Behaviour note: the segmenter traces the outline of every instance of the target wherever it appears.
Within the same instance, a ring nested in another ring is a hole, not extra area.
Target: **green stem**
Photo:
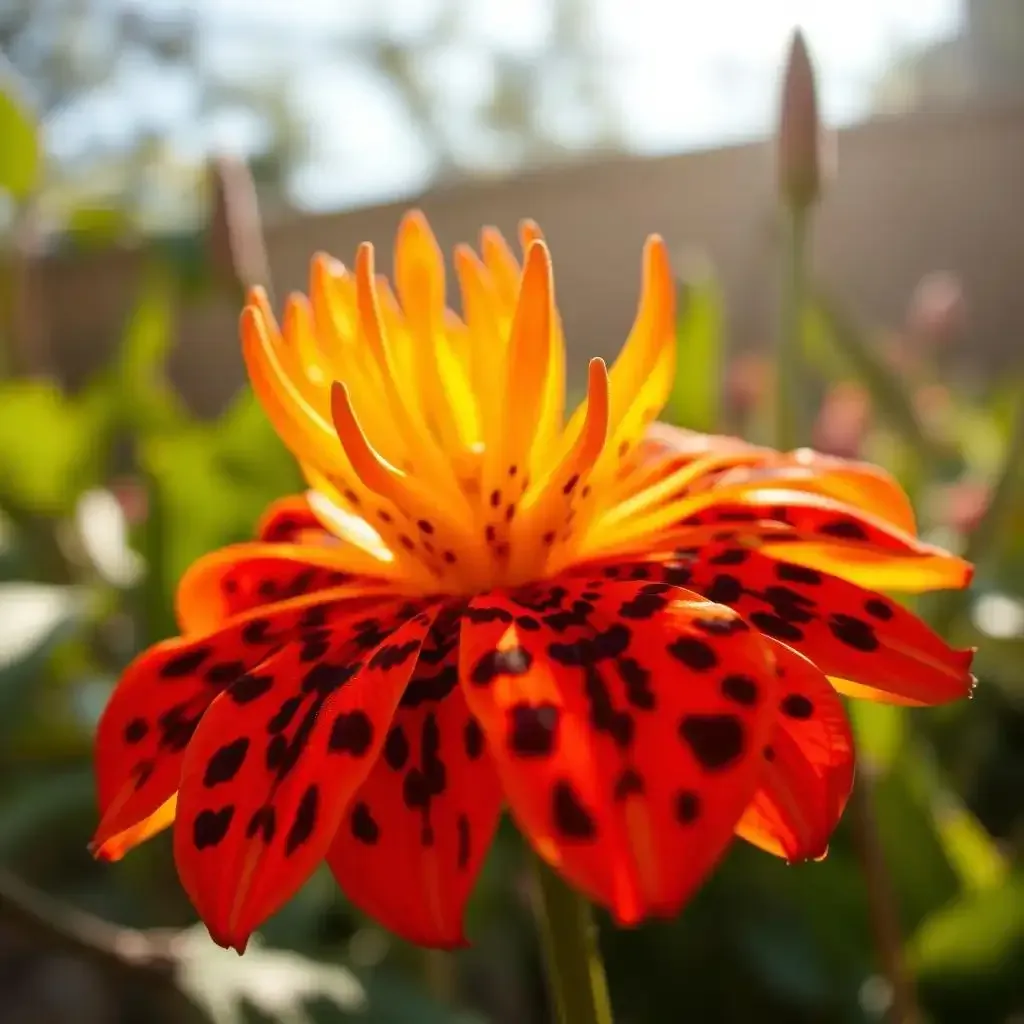
[[[809,441],[809,426],[806,408],[808,397],[803,363],[802,321],[807,291],[808,210],[805,206],[784,206],[785,252],[780,309],[780,330],[776,396],[776,446],[784,452]]]
[[[538,907],[549,986],[556,1007],[558,1024],[612,1024],[611,1010],[603,964],[598,946],[597,933],[590,906],[586,899],[566,884],[550,867],[535,857],[535,875],[537,883]]]

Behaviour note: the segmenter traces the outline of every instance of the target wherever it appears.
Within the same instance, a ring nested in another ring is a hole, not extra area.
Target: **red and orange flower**
[[[254,540],[200,558],[179,584],[180,636],[156,645],[128,667],[98,727],[99,856],[113,859],[172,822],[180,879],[216,942],[242,950],[253,930],[289,898],[324,858],[354,903],[411,941],[445,947],[463,942],[463,910],[505,804],[539,855],[624,924],[675,913],[737,835],[790,860],[822,857],[852,787],[853,747],[839,692],[907,704],[937,704],[969,694],[971,652],[951,649],[921,621],[878,591],[964,587],[972,574],[968,564],[917,539],[908,500],[890,478],[875,468],[802,451],[782,453],[722,437],[695,435],[653,422],[669,394],[675,363],[674,283],[661,239],[645,245],[641,301],[633,330],[613,367],[591,361],[586,401],[563,423],[565,356],[547,248],[534,224],[523,225],[523,269],[496,231],[484,231],[481,257],[466,246],[455,251],[463,315],[446,309],[443,259],[423,217],[413,213],[398,231],[393,293],[364,244],[352,271],[323,256],[313,261],[310,298],[292,297],[280,329],[262,293],[254,293],[242,316],[243,346],[253,386],[278,431],[301,462],[311,490],[268,509]]]

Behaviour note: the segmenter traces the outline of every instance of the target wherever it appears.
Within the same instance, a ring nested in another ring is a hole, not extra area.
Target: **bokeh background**
[[[235,328],[242,287],[263,282],[280,298],[303,284],[309,255],[321,248],[349,260],[359,240],[374,240],[386,264],[402,209],[422,205],[444,246],[533,216],[549,236],[577,385],[587,356],[614,354],[633,314],[643,235],[664,233],[680,277],[680,382],[668,415],[681,425],[768,439],[783,244],[772,140],[789,32],[800,23],[814,55],[826,136],[824,197],[813,222],[812,269],[800,323],[815,447],[883,462],[910,490],[926,537],[968,554],[980,567],[972,592],[917,601],[917,609],[956,644],[978,644],[979,687],[971,703],[923,712],[862,705],[852,708],[869,799],[842,823],[826,862],[792,868],[738,845],[678,921],[616,934],[602,919],[602,943],[621,1024],[870,1024],[1020,1024],[1024,1019],[1024,44],[1022,0],[519,0],[0,0],[0,1024],[66,1024],[347,1020],[376,1024],[543,1024],[548,1018],[521,844],[511,827],[501,833],[470,911],[471,949],[440,955],[405,946],[353,911],[325,874],[316,876],[241,960],[210,945],[177,883],[166,834],[114,866],[93,864],[85,848],[95,823],[90,754],[95,723],[117,674],[137,651],[174,631],[171,601],[177,576],[202,551],[249,536],[264,504],[302,484],[245,386]]]

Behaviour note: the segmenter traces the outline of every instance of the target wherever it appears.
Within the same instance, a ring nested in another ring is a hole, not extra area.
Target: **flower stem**
[[[807,249],[809,219],[807,207],[785,203],[783,208],[785,235],[784,247],[785,253],[780,306],[780,333],[778,352],[776,408],[776,446],[784,452],[809,441],[809,428],[806,405],[808,399],[802,349],[803,312],[806,299],[808,262]]]
[[[538,912],[550,991],[556,1007],[558,1024],[613,1024],[604,968],[598,947],[597,934],[590,906],[586,899],[571,888],[549,867],[538,858],[534,856],[534,872],[537,884]]]
[[[914,986],[903,958],[903,940],[897,915],[892,883],[882,848],[875,817],[873,780],[869,772],[861,772],[851,796],[850,808],[853,818],[855,846],[866,886],[869,918],[880,966],[889,985],[892,999],[889,1017],[891,1024],[920,1024],[922,1017],[917,1001]]]

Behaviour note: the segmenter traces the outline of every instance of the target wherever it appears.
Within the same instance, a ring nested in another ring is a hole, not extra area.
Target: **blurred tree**
[[[558,160],[573,152],[614,146],[618,133],[589,34],[592,0],[553,0],[543,8],[532,40],[508,42],[480,25],[478,10],[467,0],[428,0],[415,15],[370,0],[349,4],[335,16],[287,17],[287,5],[264,4],[238,16],[229,3],[191,4],[157,0],[7,0],[0,8],[0,51],[27,85],[43,117],[48,163],[40,210],[48,224],[96,233],[179,228],[201,216],[202,161],[213,150],[230,149],[250,160],[265,212],[294,200],[302,173],[329,163],[344,165],[363,148],[388,144],[398,153],[419,151],[426,180]],[[386,103],[383,127],[367,133],[366,117],[376,118],[378,104],[364,105],[369,91]],[[339,121],[333,111],[351,104],[354,117]],[[332,102],[322,102],[325,81]]]

